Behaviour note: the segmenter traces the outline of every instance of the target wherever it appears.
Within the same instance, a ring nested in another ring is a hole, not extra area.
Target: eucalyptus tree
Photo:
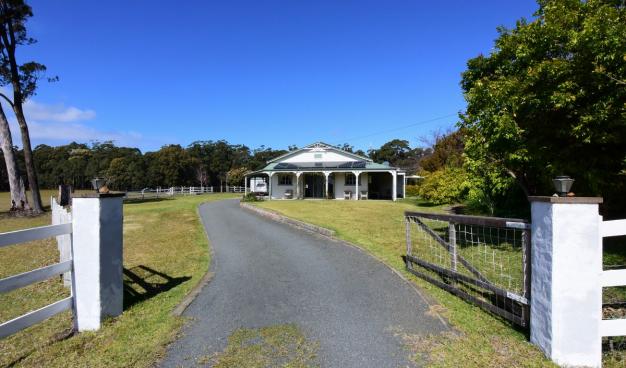
[[[33,38],[28,36],[26,25],[27,20],[33,16],[31,7],[22,0],[0,0],[0,84],[4,86],[10,86],[12,90],[12,98],[4,94],[0,95],[12,108],[20,129],[29,187],[32,195],[32,209],[34,213],[41,213],[43,208],[39,191],[39,185],[35,168],[29,132],[23,107],[24,101],[36,93],[37,83],[47,68],[42,64],[32,61],[19,64],[16,57],[16,51],[19,46],[31,45],[36,42]]]
[[[19,173],[18,167],[13,146],[12,137],[7,118],[0,104],[0,143],[6,167],[6,172],[9,186],[11,206],[10,207],[12,211],[19,210],[21,211],[30,209],[25,192],[24,182]]]

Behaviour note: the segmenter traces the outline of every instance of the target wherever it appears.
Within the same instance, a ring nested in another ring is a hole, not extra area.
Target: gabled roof
[[[362,156],[351,152],[346,151],[331,145],[323,142],[315,142],[304,147],[287,153],[277,157],[267,162],[269,164],[275,162],[311,149],[320,148],[333,151],[351,157],[355,159],[364,161],[369,162],[373,162],[373,160],[367,157]]]

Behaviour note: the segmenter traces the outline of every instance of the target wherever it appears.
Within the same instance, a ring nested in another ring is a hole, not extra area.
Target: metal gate
[[[530,224],[524,220],[473,216],[438,214],[418,212],[405,212],[407,253],[405,260],[408,271],[456,295],[520,326],[527,327],[529,322],[530,277]]]

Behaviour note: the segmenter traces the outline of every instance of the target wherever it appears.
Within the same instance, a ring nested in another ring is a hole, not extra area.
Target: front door
[[[324,178],[323,174],[319,174],[315,173],[316,174],[304,174],[304,198],[323,198],[324,194]]]

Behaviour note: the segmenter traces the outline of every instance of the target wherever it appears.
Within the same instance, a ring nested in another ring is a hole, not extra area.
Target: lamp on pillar
[[[93,189],[97,192],[106,184],[106,180],[102,178],[95,178],[91,180],[91,181]]]
[[[559,196],[564,197],[566,197],[570,191],[571,188],[575,180],[572,178],[568,176],[564,175],[560,176],[557,176],[557,177],[553,179],[553,183],[555,190]]]

